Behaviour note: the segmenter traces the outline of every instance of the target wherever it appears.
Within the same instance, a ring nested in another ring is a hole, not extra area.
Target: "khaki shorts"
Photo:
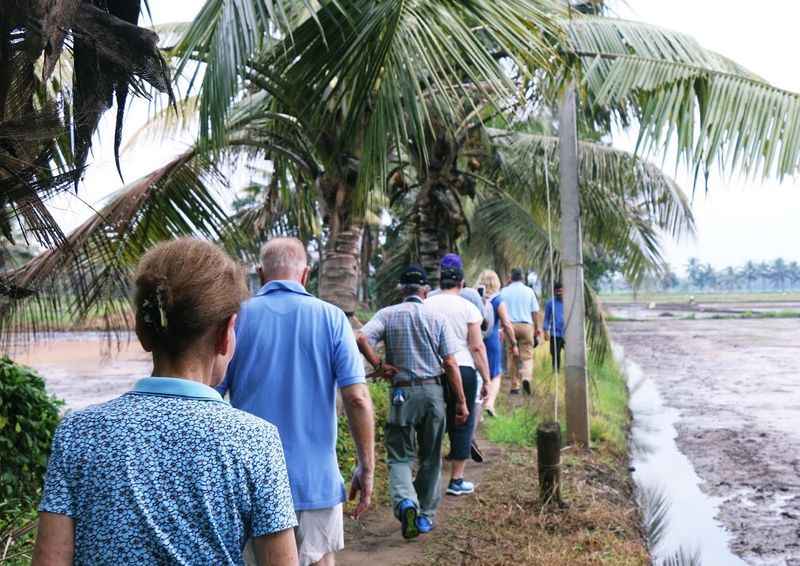
[[[295,511],[298,523],[295,532],[300,566],[308,566],[321,560],[326,554],[338,552],[344,548],[343,519],[343,505],[339,503],[336,507],[301,511]],[[243,552],[246,566],[259,566],[253,553],[251,544],[249,540]]]

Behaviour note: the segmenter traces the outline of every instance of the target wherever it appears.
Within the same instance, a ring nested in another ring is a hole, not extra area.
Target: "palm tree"
[[[793,288],[797,288],[798,284],[800,281],[800,264],[796,261],[792,261],[787,265],[788,277],[790,282]]]
[[[703,278],[703,267],[699,259],[694,257],[688,259],[687,268],[687,273],[690,285],[697,289],[702,289],[704,283]]]
[[[759,278],[759,271],[758,267],[752,260],[748,260],[742,267],[739,272],[740,277],[745,281],[747,290],[752,292],[752,287],[754,282]]]
[[[465,97],[465,84],[476,85],[479,100],[499,100],[512,96],[516,87],[498,61],[497,53],[514,58],[519,69],[551,67],[558,55],[544,36],[559,34],[551,16],[553,5],[545,0],[472,0],[455,3],[444,1],[354,0],[322,3],[278,42],[265,41],[275,16],[264,9],[251,11],[252,20],[220,9],[220,2],[209,1],[183,38],[175,53],[207,63],[207,70],[200,92],[201,143],[220,149],[230,147],[228,136],[231,112],[243,92],[263,94],[263,105],[253,107],[250,122],[254,124],[267,112],[292,119],[291,127],[300,131],[308,142],[307,148],[322,166],[313,172],[298,166],[291,155],[281,155],[280,168],[315,188],[324,221],[324,256],[320,279],[320,296],[351,312],[355,310],[360,264],[364,216],[371,190],[383,186],[389,176],[391,151],[411,141],[425,149],[428,136],[449,129]],[[270,145],[263,153],[272,159],[277,153]],[[429,108],[448,120],[434,120]],[[235,5],[242,9],[251,3],[242,0]],[[422,149],[423,160],[431,157]]]
[[[783,291],[785,290],[787,280],[789,279],[789,272],[788,267],[783,258],[776,258],[771,264],[769,270],[769,278],[772,282],[773,286]]]

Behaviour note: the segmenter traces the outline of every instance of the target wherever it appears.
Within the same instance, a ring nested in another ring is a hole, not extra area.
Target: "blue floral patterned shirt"
[[[215,390],[200,383],[174,378],[146,378],[139,381],[131,392],[111,401],[66,415],[55,434],[39,511],[66,515],[75,519],[75,564],[126,564],[243,565],[242,550],[248,538],[277,532],[297,526],[281,444],[276,428],[268,422],[228,406]]]

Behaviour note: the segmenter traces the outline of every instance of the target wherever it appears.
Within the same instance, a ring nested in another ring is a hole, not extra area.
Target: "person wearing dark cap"
[[[467,423],[469,412],[456,359],[457,341],[444,316],[423,304],[429,289],[424,268],[412,264],[401,275],[399,288],[404,298],[401,303],[380,310],[361,330],[357,338],[359,349],[373,367],[392,381],[391,402],[385,433],[390,490],[395,515],[401,522],[401,531],[404,538],[412,538],[433,528],[436,510],[440,501],[441,449],[447,418],[442,383],[447,378],[455,404],[455,423]],[[385,347],[385,363],[373,349],[381,341]],[[412,477],[415,459],[418,463],[416,478]]]
[[[474,403],[480,387],[478,372],[483,379],[482,397],[487,396],[486,386],[491,379],[486,352],[481,331],[484,315],[478,308],[460,295],[464,282],[464,273],[461,258],[456,254],[450,253],[443,258],[440,265],[440,293],[427,299],[425,304],[445,316],[457,341],[455,357],[458,363],[464,391],[469,402]],[[464,480],[464,472],[467,460],[471,455],[471,448],[475,426],[476,411],[472,411],[468,422],[462,425],[453,422],[451,409],[448,430],[450,440],[450,452],[448,457],[452,465],[451,479],[447,489],[448,495],[462,495],[474,492],[474,483]]]

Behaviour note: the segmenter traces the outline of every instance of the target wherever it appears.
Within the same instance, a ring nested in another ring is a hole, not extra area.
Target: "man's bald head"
[[[307,254],[304,244],[297,238],[274,238],[265,243],[261,249],[261,277],[263,282],[274,280],[294,280],[305,284],[307,272]]]

